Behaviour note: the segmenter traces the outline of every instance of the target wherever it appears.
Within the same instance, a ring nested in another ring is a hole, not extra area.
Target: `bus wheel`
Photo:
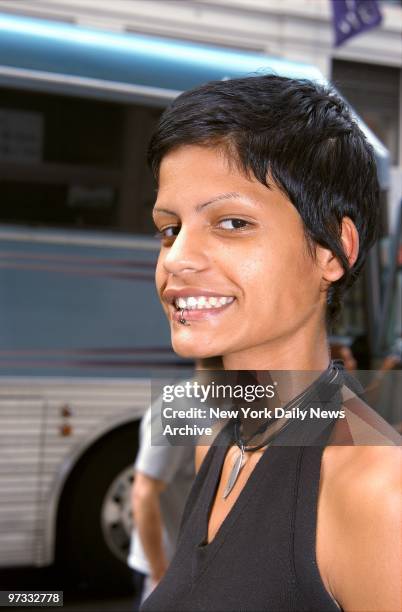
[[[133,475],[133,465],[138,445],[138,424],[134,423],[115,430],[102,439],[80,460],[66,486],[61,501],[58,519],[57,559],[64,572],[67,570],[71,579],[84,587],[101,591],[112,591],[127,592],[132,591],[132,571],[127,567],[126,559],[128,554],[132,524],[130,497]]]

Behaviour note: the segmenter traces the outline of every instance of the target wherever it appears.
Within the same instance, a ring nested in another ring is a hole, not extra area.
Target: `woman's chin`
[[[216,349],[211,346],[204,346],[200,343],[196,344],[196,343],[192,341],[186,342],[182,340],[177,340],[175,341],[172,337],[172,347],[174,352],[179,356],[183,358],[190,359],[201,359],[213,357],[217,355]]]

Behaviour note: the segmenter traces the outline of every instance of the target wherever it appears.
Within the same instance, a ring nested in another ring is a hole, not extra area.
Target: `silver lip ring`
[[[179,320],[180,323],[184,325],[189,325],[189,323],[187,323],[184,317],[184,313],[185,309],[183,309],[185,308],[181,309],[181,318]]]

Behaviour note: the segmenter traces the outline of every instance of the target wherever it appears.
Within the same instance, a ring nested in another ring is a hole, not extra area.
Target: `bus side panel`
[[[45,404],[42,398],[28,393],[24,397],[18,388],[12,394],[0,384],[0,566],[9,565],[27,565],[36,563],[38,550],[37,545],[41,539],[40,508],[41,445],[44,429]]]
[[[154,279],[156,250],[119,247],[119,240],[114,247],[91,246],[72,244],[3,240],[0,233],[0,375],[45,376],[101,376],[132,377],[166,364],[166,360],[177,361],[170,347],[169,327],[156,294]]]

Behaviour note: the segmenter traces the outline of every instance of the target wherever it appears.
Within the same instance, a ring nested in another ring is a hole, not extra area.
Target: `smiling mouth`
[[[213,296],[209,297],[203,296],[191,296],[187,297],[179,297],[174,300],[174,304],[177,310],[203,310],[218,309],[224,306],[233,302],[235,298],[231,296]]]
[[[221,298],[216,298],[216,302],[214,302],[214,298],[208,298],[208,300],[212,300],[212,304],[209,302],[197,301],[197,303],[191,302],[189,304],[187,298],[183,304],[183,298],[179,298],[174,301],[173,308],[172,319],[177,322],[179,322],[183,319],[188,322],[206,319],[212,316],[216,316],[227,310],[234,303],[235,299],[234,297]]]

